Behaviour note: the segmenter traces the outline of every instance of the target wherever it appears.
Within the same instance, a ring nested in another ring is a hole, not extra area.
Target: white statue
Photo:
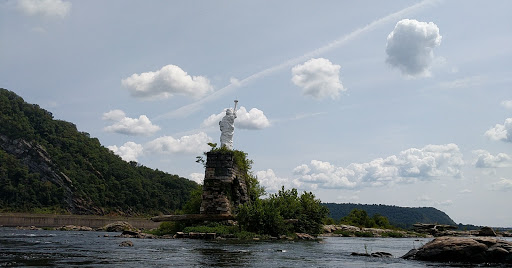
[[[228,149],[232,150],[233,148],[233,143],[234,125],[234,121],[236,117],[236,106],[238,101],[236,99],[235,102],[235,108],[233,109],[229,108],[226,110],[226,114],[219,123],[220,127],[221,134],[220,139],[221,144],[221,148],[225,146]]]

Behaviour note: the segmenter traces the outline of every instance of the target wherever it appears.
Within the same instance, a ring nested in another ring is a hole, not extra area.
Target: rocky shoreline
[[[363,228],[347,225],[323,225],[323,234],[320,236],[333,237],[388,237],[403,238],[426,237],[432,238],[445,236],[456,237],[486,236],[489,237],[512,237],[512,233],[508,232],[497,232],[489,227],[483,227],[479,230],[464,231],[454,230],[458,227],[446,225],[426,224],[416,224],[414,231],[394,230],[390,229],[368,228]]]

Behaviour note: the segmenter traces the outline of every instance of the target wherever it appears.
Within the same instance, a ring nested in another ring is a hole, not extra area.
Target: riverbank
[[[127,222],[137,229],[151,229],[159,227],[159,223],[149,220],[149,218],[121,217],[87,215],[64,215],[42,214],[14,213],[0,213],[0,227],[26,227],[33,226],[42,228],[43,227],[49,227],[53,228],[70,225],[81,226],[87,226],[93,228],[99,228],[117,221],[123,221]]]

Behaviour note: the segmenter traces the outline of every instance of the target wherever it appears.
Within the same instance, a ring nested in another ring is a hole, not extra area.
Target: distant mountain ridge
[[[164,213],[170,213],[179,208],[188,200],[190,191],[198,187],[197,183],[181,177],[145,167],[133,162],[126,162],[102,145],[97,138],[91,138],[88,133],[78,131],[75,125],[69,122],[53,119],[53,115],[35,104],[29,104],[12,91],[0,88],[0,211],[37,212],[57,212],[77,214],[116,215],[142,215]]]
[[[322,205],[326,206],[330,212],[330,217],[336,220],[348,215],[353,209],[361,209],[366,211],[370,217],[377,214],[387,217],[390,223],[395,226],[408,229],[412,227],[413,224],[418,223],[433,223],[453,225],[457,225],[447,214],[433,207],[402,207],[386,205],[375,205],[361,204],[345,203],[341,204],[333,203],[323,203]]]

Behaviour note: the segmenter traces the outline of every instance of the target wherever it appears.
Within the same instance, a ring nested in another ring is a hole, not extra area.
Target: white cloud
[[[160,127],[156,125],[153,125],[146,115],[141,115],[138,119],[126,117],[125,113],[121,110],[112,110],[108,112],[103,114],[103,120],[112,121],[113,124],[104,128],[105,131],[110,132],[118,133],[128,135],[151,135],[160,130]]]
[[[272,169],[266,169],[268,170],[258,171],[255,174],[260,184],[260,185],[264,187],[267,193],[275,193],[279,191],[283,186],[287,189],[295,188],[298,189],[303,189],[304,184],[297,180],[293,180],[286,178],[282,178],[277,176]]]
[[[496,124],[496,126],[486,131],[484,135],[488,137],[493,140],[500,141],[508,142],[512,142],[512,118],[507,118],[504,123],[503,125],[499,124]]]
[[[201,97],[211,92],[213,88],[207,78],[202,76],[191,76],[189,75],[179,67],[175,65],[166,65],[159,70],[154,72],[147,72],[139,74],[133,74],[129,77],[122,80],[122,85],[128,89],[134,97],[146,99],[168,98],[174,95],[182,95],[197,98]]]
[[[486,78],[482,76],[473,76],[471,77],[467,77],[447,82],[443,82],[438,85],[442,88],[454,89],[459,88],[464,88],[480,86],[486,82]]]
[[[422,196],[418,196],[416,199],[416,201],[425,202],[430,202],[432,201],[432,197],[431,199],[428,195],[420,195]]]
[[[268,170],[259,171],[255,174],[261,186],[263,186],[267,192],[271,193],[276,192],[280,190],[282,186],[284,186],[288,185],[288,179],[284,178],[281,178],[277,177],[272,169],[268,169]]]
[[[437,205],[445,206],[449,206],[453,205],[453,201],[451,200],[446,200],[444,201],[436,202]]]
[[[512,109],[512,100],[504,100],[506,101],[502,101],[501,104],[501,105],[507,109]]]
[[[423,202],[421,203],[426,203],[430,205],[434,205],[449,206],[453,204],[453,202],[452,200],[438,201],[434,201],[430,196],[426,195],[421,195],[416,198],[416,201]]]
[[[128,161],[137,161],[138,156],[143,154],[143,146],[134,142],[126,142],[125,144],[119,147],[115,145],[106,147],[115,153],[115,154],[120,156],[123,160]]]
[[[344,193],[337,196],[336,199],[337,200],[340,202],[345,203],[350,203],[359,201],[360,197],[359,196],[360,191],[352,191],[352,189],[350,193]]]
[[[292,68],[292,82],[303,89],[302,91],[303,95],[309,95],[316,99],[323,99],[329,97],[336,100],[339,97],[340,93],[346,90],[343,86],[340,80],[339,74],[341,66],[332,63],[328,60],[324,58],[317,58],[315,59],[311,59],[301,65],[298,65]]]
[[[199,184],[203,184],[204,180],[204,173],[192,173],[189,175],[189,179],[193,181],[194,181]]]
[[[60,0],[17,0],[17,8],[25,14],[31,16],[56,17],[64,18],[68,15],[71,9],[71,3]]]
[[[421,149],[413,148],[401,152],[397,155],[393,155],[386,158],[379,158],[367,163],[354,163],[345,168],[341,167],[337,167],[327,162],[312,160],[309,165],[304,164],[299,166],[294,169],[294,173],[299,176],[299,181],[307,183],[316,183],[322,188],[352,188],[357,187],[380,186],[396,183],[408,183],[420,180],[430,180],[440,177],[462,177],[462,173],[461,169],[464,164],[458,145],[452,144],[445,145],[428,145]]]
[[[205,132],[201,132],[193,135],[183,136],[180,138],[176,139],[170,136],[166,136],[160,137],[152,141],[148,142],[145,146],[145,151],[154,153],[167,154],[184,153],[195,154],[199,154],[210,149],[210,147],[206,144],[213,140],[204,133]]]
[[[245,107],[241,106],[237,113],[236,112],[237,118],[234,125],[242,129],[263,129],[269,127],[270,123],[268,119],[262,111],[256,108],[253,108],[248,112]]]
[[[495,156],[489,153],[488,151],[484,150],[477,150],[472,152],[477,155],[478,159],[474,162],[476,168],[495,168],[508,167],[512,167],[512,157],[504,153],[499,153]]]
[[[493,190],[504,191],[511,191],[512,189],[512,179],[508,179],[502,178],[497,182],[492,184],[492,186],[491,186]]]
[[[257,108],[253,108],[248,112],[245,107],[241,106],[236,113],[237,117],[235,121],[235,126],[236,128],[253,130],[258,129],[262,129],[266,128],[270,126],[270,122],[263,112]],[[224,111],[218,114],[213,114],[203,121],[202,127],[218,127],[219,123],[222,119],[225,114],[226,108]]]
[[[464,190],[460,190],[459,193],[463,194],[472,193],[472,190],[468,189],[462,189]]]
[[[442,37],[439,33],[439,28],[432,22],[426,23],[408,19],[403,19],[397,23],[393,31],[388,35],[386,49],[387,57],[386,62],[392,66],[398,68],[403,74],[414,77],[430,76],[430,70],[434,57],[433,49],[440,45]]]

